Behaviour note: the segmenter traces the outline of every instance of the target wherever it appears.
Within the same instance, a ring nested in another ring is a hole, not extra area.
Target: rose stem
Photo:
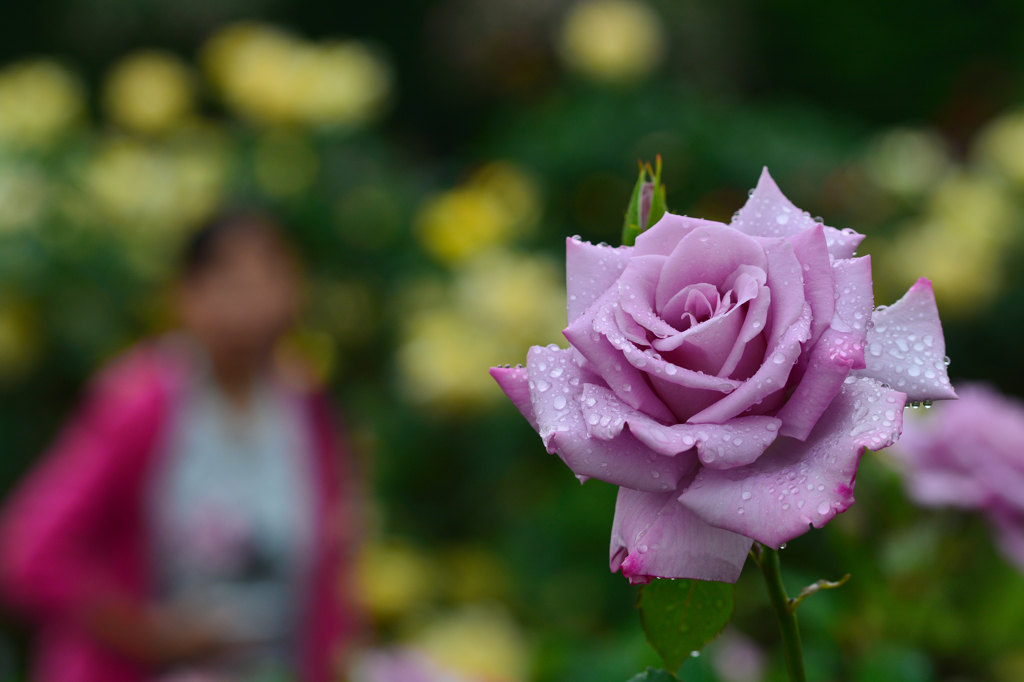
[[[806,682],[799,629],[795,611],[791,606],[782,582],[779,554],[777,550],[762,545],[757,561],[762,571],[770,600],[781,630],[784,646],[785,659],[790,682]]]

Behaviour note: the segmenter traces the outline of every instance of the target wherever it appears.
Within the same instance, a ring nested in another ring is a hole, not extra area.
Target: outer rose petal
[[[696,456],[663,457],[656,454],[627,432],[612,440],[592,439],[584,426],[580,400],[584,384],[588,382],[600,382],[600,378],[576,365],[569,350],[536,346],[528,352],[527,366],[533,410],[539,427],[539,432],[548,452],[557,454],[578,477],[595,478],[640,490],[661,491],[675,488],[682,477],[690,472],[696,464]]]
[[[722,223],[665,213],[659,221],[644,232],[637,236],[633,253],[637,256],[650,255],[658,255],[669,256],[682,239],[693,229],[700,226],[727,227]]]
[[[724,424],[678,424],[666,426],[625,405],[607,388],[586,384],[582,394],[583,414],[590,436],[603,440],[610,440],[619,436],[627,425],[631,434],[657,454],[671,456],[696,448],[701,462],[712,468],[730,468],[747,464],[756,460],[777,437],[780,421],[774,417],[752,416],[734,419]]]
[[[622,310],[630,315],[638,324],[662,338],[669,337],[678,333],[677,329],[662,319],[655,310],[654,305],[657,282],[667,257],[658,255],[635,256],[630,262],[619,281],[619,302]]]
[[[766,284],[771,293],[771,327],[767,332],[767,348],[772,349],[804,313],[806,303],[802,278],[802,267],[790,243],[782,240],[763,240],[763,245],[769,261]]]
[[[651,578],[684,578],[728,582],[736,582],[753,541],[746,537],[708,525],[679,503],[674,492],[655,494],[620,488],[617,501],[611,537],[610,568],[612,572],[620,570],[634,584],[649,582]]]
[[[910,289],[906,295],[887,309],[876,309],[872,316],[873,327],[867,333],[866,369],[854,371],[856,375],[874,378],[906,393],[909,400],[930,400],[953,399],[957,397],[949,381],[945,364],[945,342],[930,280],[921,277]]]
[[[694,481],[679,498],[680,502],[711,525],[745,535],[774,548],[806,532],[810,526],[821,527],[853,503],[853,490],[858,463],[865,448],[879,449],[890,445],[899,437],[906,395],[882,387],[870,378],[851,379],[832,402],[806,442],[781,437],[754,463],[745,467],[727,470],[702,469]]]
[[[633,250],[629,247],[614,248],[606,246],[596,246],[575,238],[568,238],[566,244],[567,316],[570,324],[582,315],[607,289],[613,285],[625,269]]]
[[[812,317],[810,344],[814,344],[831,322],[835,308],[834,283],[831,263],[822,225],[814,226],[790,238],[796,256],[802,267],[804,292],[807,302],[811,305]]]
[[[793,236],[814,226],[818,223],[786,198],[764,167],[754,192],[732,222],[732,226],[752,236],[784,238]],[[828,251],[833,258],[850,258],[864,237],[852,230],[840,231],[831,227],[824,226],[824,234]]]
[[[817,422],[840,390],[852,367],[858,358],[863,359],[863,347],[850,339],[848,334],[828,328],[810,352],[807,367],[803,377],[790,398],[776,415],[784,421],[781,435],[803,440],[807,439]]]
[[[851,334],[851,339],[863,345],[866,341],[868,324],[874,307],[873,288],[870,255],[859,258],[851,259],[838,259],[833,262],[833,271],[835,286],[835,314],[831,322],[832,328]],[[854,369],[864,369],[864,364],[862,356],[854,365]]]
[[[490,373],[507,396],[535,430],[539,430],[533,410],[528,383],[527,369],[521,366],[516,368],[510,368],[494,367],[490,369]]]

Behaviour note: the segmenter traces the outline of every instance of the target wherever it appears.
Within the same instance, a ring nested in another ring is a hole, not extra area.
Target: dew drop
[[[560,410],[564,408],[566,404],[566,400],[564,396],[558,396],[553,400],[553,404],[556,409]]]
[[[749,491],[744,491],[741,496],[743,500],[747,500],[751,499],[752,495],[753,494]]]
[[[829,510],[829,506],[828,502],[821,502],[817,508],[817,512],[821,515],[827,514]]]

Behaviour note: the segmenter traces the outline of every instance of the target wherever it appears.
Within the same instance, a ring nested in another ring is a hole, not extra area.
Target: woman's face
[[[277,340],[291,325],[298,310],[300,295],[299,277],[294,259],[279,237],[268,229],[229,229],[217,237],[210,258],[196,271],[186,276],[178,286],[178,311],[185,329],[202,342],[216,363],[251,366],[265,361]]]

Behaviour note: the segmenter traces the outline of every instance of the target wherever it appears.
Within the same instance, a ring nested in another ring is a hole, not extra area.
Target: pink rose
[[[852,258],[863,235],[822,225],[787,201],[765,169],[751,198],[729,225],[668,214],[636,239],[635,247],[594,246],[575,239],[567,240],[568,348],[532,347],[525,368],[493,368],[491,374],[541,436],[549,452],[557,453],[582,482],[594,477],[620,486],[612,533],[610,565],[636,583],[663,576],[736,581],[753,539],[774,548],[814,527],[820,527],[852,504],[855,475],[862,451],[890,446],[899,436],[905,400],[955,398],[944,367],[944,341],[930,282],[921,278],[895,306],[874,310],[869,257]]]
[[[933,507],[950,506],[984,511],[998,532],[999,544],[1007,557],[1024,571],[1024,405],[1019,400],[1002,395],[982,383],[962,386],[958,402],[939,406],[929,414],[906,419],[903,439],[891,453],[905,473],[905,480],[910,496],[920,504]]]

